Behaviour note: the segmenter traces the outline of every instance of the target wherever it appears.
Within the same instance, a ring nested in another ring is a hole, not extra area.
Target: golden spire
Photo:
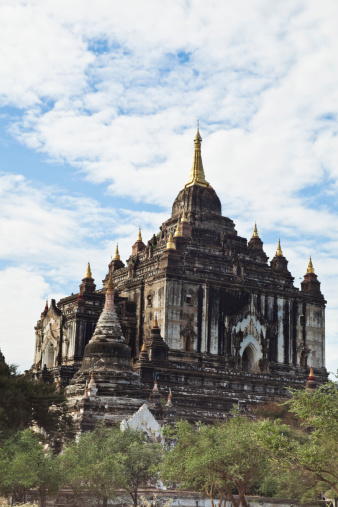
[[[142,239],[141,230],[139,226],[138,239],[137,237],[137,242],[141,242],[143,241]]]
[[[308,380],[314,380],[315,378],[313,370],[313,368],[311,365],[310,370],[310,371],[309,375]]]
[[[175,232],[174,237],[182,237],[182,231],[180,222],[178,222],[177,227]]]
[[[196,135],[194,141],[195,145],[193,162],[188,182],[186,183],[185,188],[189,186],[196,185],[206,187],[210,187],[209,183],[205,180],[205,176],[203,166],[201,154],[201,143],[202,139],[199,132],[199,123],[197,123],[197,130]]]
[[[157,316],[155,314],[154,323],[153,327],[155,328],[158,328],[159,327],[158,324]]]
[[[114,258],[113,256],[113,261],[120,260],[120,256],[118,247],[118,243],[117,242]]]
[[[186,217],[185,210],[184,208],[183,211],[181,222],[183,222],[187,223],[188,221]]]
[[[310,255],[309,263],[308,264],[307,273],[313,273],[315,272],[314,269],[311,257]]]
[[[114,289],[114,285],[112,280],[112,276],[110,272],[109,276],[108,281],[106,284],[106,288],[108,292],[110,289],[110,291]]]
[[[255,221],[255,225],[253,234],[252,238],[256,238],[255,237],[259,238],[259,234],[258,234],[256,222]]]
[[[141,352],[147,352],[146,342],[144,339],[142,347]]]
[[[175,245],[173,241],[173,236],[171,232],[169,235],[168,241],[166,247],[166,249],[176,249]]]
[[[85,276],[85,278],[92,278],[91,267],[90,269],[90,264],[88,261],[87,270]]]
[[[283,256],[283,254],[280,243],[280,238],[279,240],[277,250],[276,252],[276,256]]]

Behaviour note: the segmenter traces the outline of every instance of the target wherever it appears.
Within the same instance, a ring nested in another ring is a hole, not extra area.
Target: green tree
[[[160,444],[149,442],[143,431],[136,431],[129,429],[122,432],[120,430],[116,435],[112,434],[109,438],[114,440],[115,452],[122,458],[121,462],[123,469],[122,481],[120,485],[132,498],[134,506],[138,506],[138,493],[140,487],[155,483],[158,478],[158,470],[163,454],[163,448]]]
[[[39,497],[41,506],[45,507],[47,495],[55,495],[58,493],[61,481],[60,470],[58,460],[51,451],[45,452],[42,446],[38,440],[38,436],[32,430],[25,430],[16,434],[5,441],[0,449],[0,492],[6,496],[11,496],[13,504],[26,501],[26,494],[28,489],[36,488]]]
[[[274,421],[265,420],[260,429],[260,436],[264,444],[271,454],[276,467],[278,467],[281,473],[297,474],[302,476],[304,482],[311,480],[313,487],[311,491],[306,487],[307,496],[317,494],[318,490],[324,491],[331,488],[333,496],[338,497],[338,390],[337,382],[330,382],[319,387],[314,391],[304,390],[294,391],[292,397],[287,403],[289,409],[300,421],[300,429],[282,423],[278,420]],[[299,486],[299,493],[304,495],[304,490]]]
[[[139,487],[157,479],[157,468],[162,452],[162,446],[148,442],[143,432],[134,431],[129,429],[122,432],[118,427],[108,428],[100,425],[92,432],[81,435],[79,441],[71,444],[65,451],[62,460],[65,476],[65,483],[70,486],[79,502],[84,494],[91,494],[106,506],[109,499],[116,497],[117,489],[123,489],[132,497],[134,505],[137,505]]]
[[[110,498],[115,498],[117,489],[122,480],[122,468],[120,462],[121,458],[113,454],[109,444],[109,429],[103,426],[99,426],[92,431],[81,435],[78,442],[74,442],[67,447],[62,457],[61,456],[64,478],[64,483],[72,489],[79,505],[81,505],[81,498],[85,495],[90,494],[106,506]]]
[[[269,465],[265,451],[257,437],[257,430],[260,423],[248,419],[233,411],[233,417],[226,422],[210,426],[200,424],[194,427],[185,421],[181,421],[172,429],[167,429],[167,435],[176,440],[176,445],[168,452],[161,471],[165,480],[177,482],[181,488],[202,491],[209,497],[213,506],[215,497],[219,497],[219,506],[225,505],[227,499],[231,501],[233,507],[243,506],[247,507],[246,495],[254,484],[269,473]],[[238,494],[238,500],[234,495],[235,490]]]
[[[32,380],[28,376],[18,375],[14,366],[8,366],[0,357],[0,425],[1,431],[0,438],[7,438],[18,431],[35,426],[35,425],[42,429],[51,441],[70,434],[72,427],[72,420],[68,412],[68,405],[63,390],[57,391],[56,386]]]

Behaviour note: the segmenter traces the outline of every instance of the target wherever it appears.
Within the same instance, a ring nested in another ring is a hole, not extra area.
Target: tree
[[[128,429],[122,432],[118,427],[108,428],[100,425],[92,432],[81,435],[78,443],[73,443],[66,449],[62,459],[65,476],[65,483],[72,488],[76,497],[80,501],[83,494],[89,492],[105,506],[110,498],[116,497],[117,489],[123,489],[132,497],[134,505],[137,505],[139,487],[157,478],[157,466],[161,457],[162,449],[161,445],[148,442],[144,433]]]
[[[114,440],[114,444],[116,451],[122,458],[123,471],[122,480],[120,487],[124,489],[132,498],[134,506],[138,506],[138,492],[140,487],[152,483],[154,484],[158,478],[158,469],[163,453],[163,448],[160,444],[149,442],[145,434],[141,431],[135,431],[130,428],[122,432],[120,431],[109,437]]]
[[[57,391],[56,386],[32,380],[28,376],[18,375],[14,366],[9,366],[0,358],[0,423],[1,431],[0,438],[6,438],[16,433],[17,431],[36,426],[42,429],[49,438],[51,440],[63,438],[69,434],[72,428],[72,419],[68,412],[68,405],[63,390]]]
[[[16,503],[25,501],[27,490],[36,488],[40,501],[40,506],[45,507],[47,495],[56,495],[59,490],[60,484],[60,471],[57,457],[50,451],[46,453],[38,440],[38,435],[30,430],[25,430],[16,434],[4,442],[0,450],[0,490],[3,494],[12,498],[12,502]]]
[[[338,497],[338,450],[337,446],[338,436],[338,389],[337,382],[331,382],[318,387],[315,391],[305,390],[293,391],[293,396],[287,403],[289,409],[300,421],[300,429],[283,424],[279,420],[273,421],[265,420],[260,430],[260,438],[271,454],[276,466],[284,473],[288,472],[292,474],[297,473],[302,476],[303,480],[311,480],[313,487],[311,493],[307,488],[307,494],[314,494],[320,490],[331,489],[334,497]]]
[[[168,481],[173,481],[179,483],[180,487],[204,492],[210,499],[214,506],[215,495],[219,497],[219,506],[225,505],[228,498],[234,507],[242,506],[247,507],[245,496],[255,482],[260,480],[270,471],[265,451],[257,438],[257,430],[260,423],[239,415],[235,410],[231,419],[226,422],[208,426],[201,424],[194,427],[185,421],[179,422],[174,429],[167,429],[167,435],[176,440],[176,445],[168,452],[162,468],[163,477]],[[234,495],[235,489],[238,493],[238,501]]]
[[[109,429],[103,426],[99,426],[92,431],[81,435],[78,442],[74,442],[66,448],[65,452],[61,458],[62,462],[64,477],[64,482],[72,489],[77,500],[81,504],[81,499],[83,495],[89,493],[101,502],[104,507],[107,506],[108,500],[116,497],[116,493],[118,486],[122,480],[122,468],[119,461],[112,451],[108,444],[108,439]]]

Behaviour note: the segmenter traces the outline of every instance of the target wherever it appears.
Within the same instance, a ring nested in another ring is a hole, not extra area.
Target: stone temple
[[[102,289],[97,289],[89,266],[77,293],[46,306],[36,327],[35,359],[32,371],[37,378],[58,382],[67,387],[71,408],[82,429],[89,428],[98,420],[121,422],[127,420],[146,403],[158,420],[169,420],[173,415],[191,420],[211,421],[225,416],[234,403],[248,407],[257,403],[283,397],[287,388],[304,387],[311,366],[318,383],[326,380],[325,357],[325,301],[310,258],[300,291],[295,285],[279,241],[275,257],[269,262],[256,226],[250,241],[238,236],[233,220],[222,215],[221,204],[216,192],[206,180],[201,157],[201,136],[197,129],[192,168],[187,182],[174,201],[171,216],[161,225],[158,233],[144,243],[140,232],[126,263],[121,261],[118,249],[109,265]]]

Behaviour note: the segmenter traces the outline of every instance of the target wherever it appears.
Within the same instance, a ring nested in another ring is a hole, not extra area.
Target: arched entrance
[[[255,355],[253,350],[251,346],[247,346],[244,351],[242,355],[242,370],[249,373],[254,372],[256,368],[256,364]]]

